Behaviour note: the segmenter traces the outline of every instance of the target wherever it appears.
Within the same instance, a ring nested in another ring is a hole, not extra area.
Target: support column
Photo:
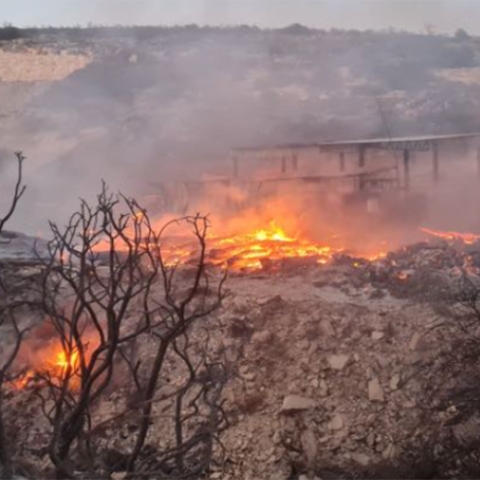
[[[433,154],[433,180],[435,184],[438,184],[439,180],[439,153],[438,144],[434,143],[432,148]]]
[[[341,172],[344,172],[345,168],[345,154],[342,150],[339,155],[339,167]]]
[[[281,173],[284,174],[286,173],[287,169],[287,164],[286,159],[287,158],[283,157],[281,159]]]
[[[406,148],[403,153],[404,178],[404,181],[405,189],[408,190],[410,189],[410,151]]]
[[[362,168],[365,166],[366,160],[365,154],[366,152],[366,147],[362,145],[360,145],[359,148],[359,167]]]

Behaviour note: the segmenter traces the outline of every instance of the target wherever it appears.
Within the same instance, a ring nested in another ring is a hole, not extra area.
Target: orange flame
[[[60,346],[59,348],[45,349],[39,354],[41,359],[36,369],[31,368],[24,372],[10,383],[11,388],[18,390],[24,389],[37,379],[43,376],[49,376],[50,380],[58,384],[64,380],[68,371],[72,388],[76,388],[78,382],[75,373],[79,366],[79,355],[78,351],[74,351],[70,354]]]
[[[331,258],[334,252],[330,247],[320,243],[300,240],[295,236],[290,236],[272,220],[268,228],[258,229],[250,233],[240,234],[224,237],[213,237],[209,239],[209,246],[212,253],[210,260],[213,264],[220,265],[228,264],[232,269],[261,269],[264,261],[298,257],[302,258],[309,257],[317,257],[318,262],[322,263]]]
[[[253,216],[238,222],[236,232],[229,235],[215,234],[210,234],[207,239],[207,263],[219,266],[227,266],[233,270],[257,270],[263,268],[267,263],[296,258],[311,259],[311,264],[329,264],[336,254],[348,253],[339,235],[330,235],[327,242],[322,242],[303,238],[300,233],[290,234],[273,220],[268,222],[268,227],[248,229],[249,225],[263,223],[261,217]],[[197,251],[197,245],[184,236],[182,231],[179,235],[164,239],[162,243],[162,254],[164,262],[168,265],[180,263],[187,263],[194,258]],[[383,241],[376,251],[365,253],[353,252],[355,256],[373,261],[386,257],[387,244]],[[95,247],[95,251],[101,251],[110,247],[101,241]],[[117,242],[115,248],[122,250],[127,247],[123,242]],[[154,228],[160,230],[163,222],[158,221]]]

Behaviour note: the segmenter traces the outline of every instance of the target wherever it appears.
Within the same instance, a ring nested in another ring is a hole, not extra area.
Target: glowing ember
[[[426,228],[422,228],[421,231],[429,235],[430,235],[447,240],[459,240],[467,244],[473,244],[479,240],[480,240],[480,235],[475,234],[471,233],[463,233],[451,231],[439,231]]]
[[[305,258],[310,257],[318,263],[326,263],[332,258],[333,254],[344,250],[340,248],[336,248],[317,242],[300,239],[295,236],[290,236],[272,221],[269,228],[257,230],[251,233],[240,234],[229,237],[214,237],[209,239],[209,247],[211,251],[210,261],[214,264],[219,265],[225,264],[234,269],[258,269],[263,267],[267,261],[273,262],[289,258]]]
[[[214,234],[210,233],[207,238],[207,263],[235,270],[256,270],[271,266],[280,261],[290,259],[305,259],[304,264],[327,264],[332,261],[335,255],[350,253],[356,257],[371,261],[377,260],[385,257],[388,246],[383,242],[377,251],[365,253],[351,252],[345,248],[339,235],[330,235],[327,242],[321,242],[301,237],[299,233],[289,234],[274,221],[270,221],[267,228],[253,229],[249,232],[245,227],[245,222],[232,235],[221,235],[213,228]],[[166,237],[162,243],[162,254],[164,262],[168,265],[187,263],[194,260],[198,245],[182,235]],[[109,246],[103,242],[99,242],[95,248],[99,252],[108,250]],[[118,241],[114,247],[121,250],[127,246]],[[258,223],[258,218],[252,217],[252,222]],[[162,226],[159,221],[156,228],[160,230]]]

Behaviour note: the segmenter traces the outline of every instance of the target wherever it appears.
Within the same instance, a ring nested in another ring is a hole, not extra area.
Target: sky
[[[390,27],[418,32],[427,30],[427,26],[439,33],[452,33],[458,28],[464,28],[470,33],[480,35],[480,0],[0,0],[0,24],[6,22],[20,26],[45,25],[86,25],[90,22],[97,24],[150,24],[159,25],[190,24],[231,25],[246,24],[264,27],[280,27],[294,23],[300,23],[311,27],[324,28],[385,29]]]

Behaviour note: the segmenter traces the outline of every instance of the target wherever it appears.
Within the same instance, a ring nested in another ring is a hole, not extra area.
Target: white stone
[[[335,330],[333,326],[330,321],[329,321],[325,319],[320,322],[319,327],[320,330],[323,335],[328,337],[329,336],[335,336],[336,334]]]
[[[370,401],[374,401],[383,402],[385,399],[383,390],[377,377],[373,379],[368,382],[368,393],[369,399]]]
[[[358,464],[365,467],[369,465],[370,461],[370,459],[367,455],[359,453],[352,453],[351,456],[352,460]]]
[[[382,455],[382,457],[386,460],[391,460],[395,458],[396,452],[396,448],[394,444],[392,443],[391,443],[387,445],[387,447],[383,450]]]
[[[371,338],[375,341],[381,340],[384,336],[384,332],[379,331],[375,331],[371,333]]]
[[[332,355],[328,358],[328,362],[330,366],[333,370],[337,370],[339,371],[343,370],[346,366],[350,358],[349,355],[343,354],[339,354],[337,355]]]
[[[312,399],[306,398],[296,395],[290,395],[285,397],[281,408],[281,413],[287,413],[291,412],[308,410],[315,407],[315,403]]]
[[[392,376],[390,380],[390,389],[394,391],[395,390],[397,390],[400,383],[400,375],[396,374]]]
[[[127,472],[113,472],[111,475],[112,480],[124,480],[127,476]]]
[[[310,429],[307,429],[302,432],[301,437],[301,442],[303,451],[307,459],[308,464],[310,468],[313,467],[317,458],[318,447],[315,435]]]
[[[339,431],[343,429],[345,425],[344,419],[342,415],[341,414],[337,414],[329,421],[328,426],[329,430],[335,431]]]
[[[328,396],[329,392],[329,390],[327,382],[323,379],[320,381],[319,388],[319,393],[321,397],[325,397]]]
[[[420,349],[422,337],[418,332],[415,332],[412,336],[409,343],[409,349],[412,351],[416,351]]]
[[[273,336],[271,332],[264,330],[265,331],[255,332],[252,337],[252,342],[254,343],[261,344],[265,344],[269,343],[272,339]]]

